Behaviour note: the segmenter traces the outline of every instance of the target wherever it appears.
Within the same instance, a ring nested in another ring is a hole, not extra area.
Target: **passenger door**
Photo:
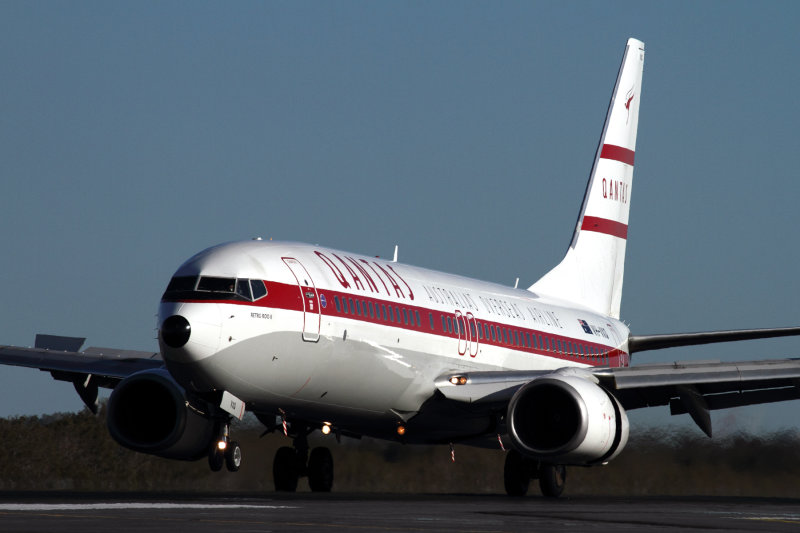
[[[302,337],[304,341],[313,342],[317,342],[320,336],[321,314],[319,295],[312,278],[300,261],[294,258],[286,257],[282,257],[283,260],[294,276],[298,284],[300,292],[300,297],[303,304],[303,320]]]

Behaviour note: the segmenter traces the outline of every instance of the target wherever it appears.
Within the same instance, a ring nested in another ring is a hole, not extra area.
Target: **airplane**
[[[672,347],[798,335],[799,327],[658,335],[634,335],[619,318],[644,61],[644,43],[628,39],[572,237],[563,260],[527,290],[401,264],[396,255],[388,260],[307,244],[257,239],[221,244],[201,251],[183,263],[168,282],[158,308],[159,353],[97,348],[81,349],[85,339],[38,334],[34,348],[0,346],[0,363],[48,370],[55,379],[71,382],[88,408],[97,413],[99,387],[112,389],[107,406],[107,426],[112,437],[125,448],[178,460],[208,459],[211,470],[239,470],[243,451],[231,434],[231,422],[249,410],[265,427],[265,433],[284,433],[293,443],[278,450],[273,461],[273,480],[277,491],[295,491],[300,477],[307,477],[311,491],[330,492],[334,475],[332,452],[323,446],[309,450],[308,435],[317,431],[338,437],[370,437],[411,444],[460,444],[498,449],[505,452],[504,483],[508,495],[523,496],[536,478],[545,497],[560,497],[566,482],[566,466],[605,465],[621,453],[629,438],[628,410],[668,405],[673,415],[687,413],[708,436],[712,435],[710,410],[800,398],[800,363],[799,359],[630,365],[633,353]]]

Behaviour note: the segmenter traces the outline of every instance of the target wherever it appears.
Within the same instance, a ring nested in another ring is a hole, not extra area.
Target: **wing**
[[[688,413],[709,437],[712,431],[709,411],[733,407],[800,399],[800,358],[741,362],[676,362],[672,364],[648,364],[625,368],[563,369],[556,372],[569,373],[596,383],[613,394],[625,410],[669,404],[672,415]],[[555,372],[500,371],[496,372],[453,372],[442,375],[436,381],[436,387],[446,398],[457,401],[473,403],[487,407],[509,402],[518,388],[533,380]]]
[[[92,347],[79,351],[85,340],[81,338],[46,335],[37,335],[35,346],[31,348],[12,346],[0,346],[0,364],[19,366],[49,371],[54,379],[71,382],[83,401],[96,414],[97,408],[98,387],[113,388],[124,378],[139,371],[163,367],[164,365],[159,353]]]

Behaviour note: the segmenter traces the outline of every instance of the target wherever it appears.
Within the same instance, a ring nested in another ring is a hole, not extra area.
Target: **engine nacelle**
[[[589,379],[565,373],[556,372],[533,380],[520,388],[511,399],[508,409],[508,430],[515,447],[523,454],[552,463],[585,465],[606,462],[614,458],[627,444],[629,429],[627,415],[615,397]]]
[[[112,392],[108,404],[107,426],[111,435],[120,445],[136,451],[173,459],[196,460],[207,455],[213,439],[217,437],[218,424],[214,419],[208,418],[188,407],[186,393],[165,370],[148,370],[131,375],[120,382]]]

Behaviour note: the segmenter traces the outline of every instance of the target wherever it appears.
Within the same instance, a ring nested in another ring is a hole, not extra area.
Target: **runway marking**
[[[163,509],[174,510],[187,509],[194,510],[198,509],[207,510],[232,509],[296,509],[296,506],[278,505],[227,504],[202,504],[180,503],[131,503],[106,503],[84,504],[42,504],[38,503],[28,504],[23,503],[11,504],[0,504],[0,511],[66,511],[105,510],[146,510]]]
[[[800,524],[800,516],[793,514],[794,515],[778,516],[772,516],[750,517],[745,518],[743,519],[755,521],[774,522],[793,524]]]

